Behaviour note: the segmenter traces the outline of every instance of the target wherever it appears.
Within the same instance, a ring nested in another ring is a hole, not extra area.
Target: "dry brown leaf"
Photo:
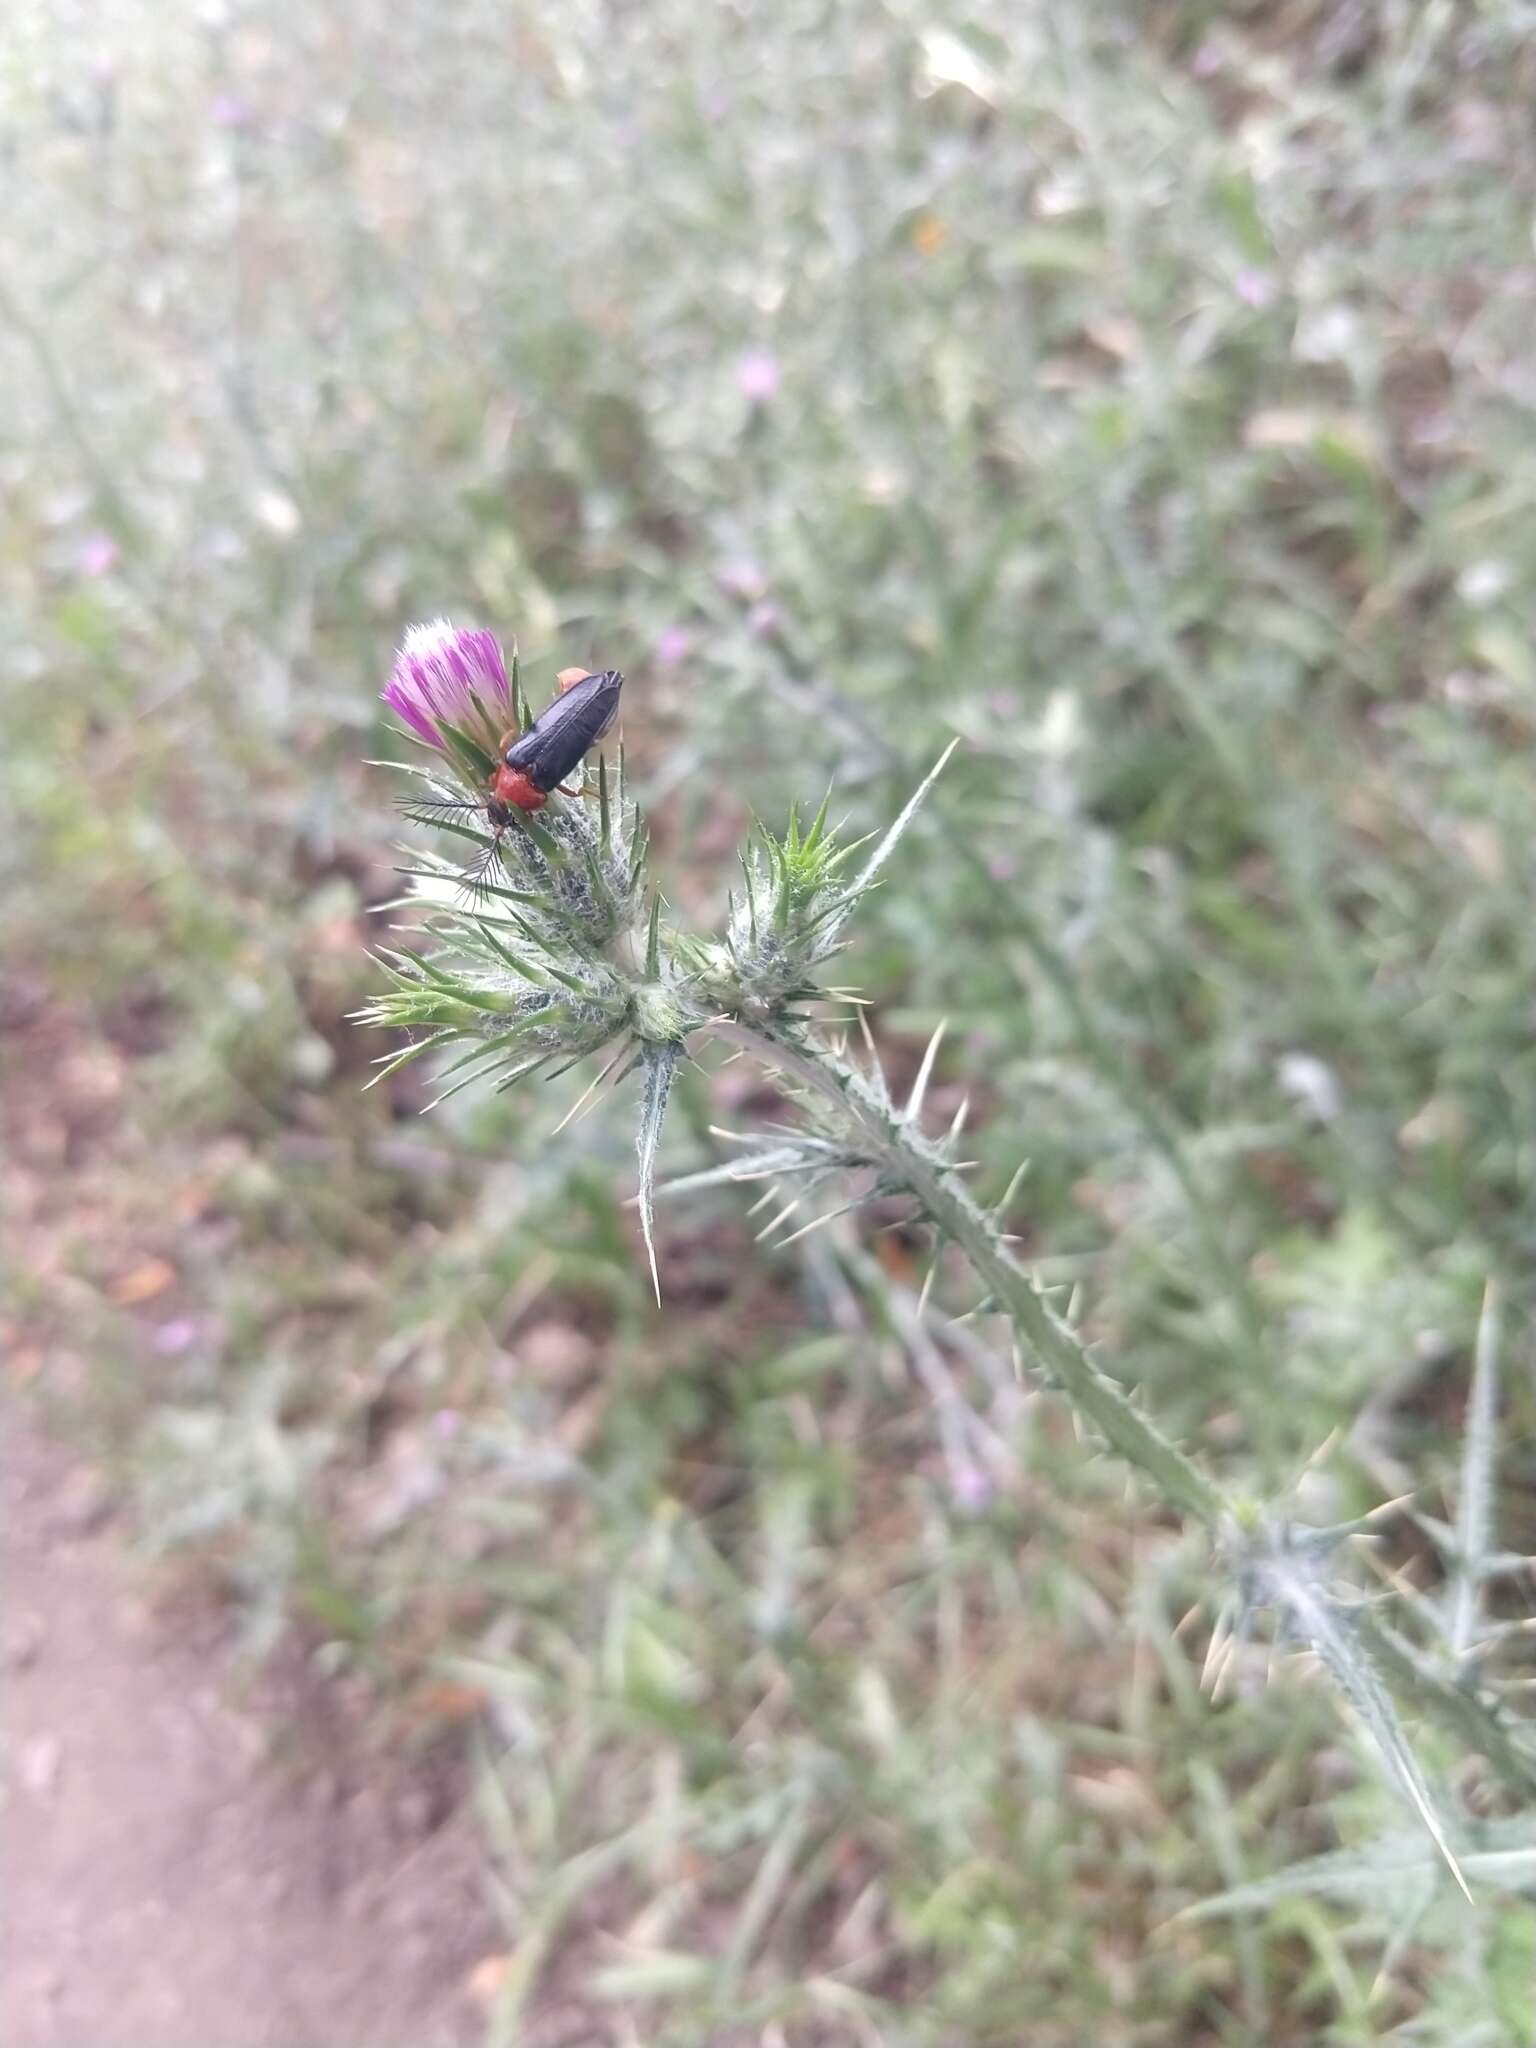
[[[156,1257],[143,1261],[112,1284],[109,1290],[112,1299],[120,1306],[129,1307],[140,1305],[160,1295],[177,1280],[176,1269],[168,1260]]]

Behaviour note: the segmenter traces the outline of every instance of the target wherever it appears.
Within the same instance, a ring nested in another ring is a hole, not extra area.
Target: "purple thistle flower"
[[[406,633],[390,680],[380,695],[415,734],[431,746],[446,749],[440,727],[450,725],[488,741],[493,748],[502,731],[513,722],[510,687],[500,647],[491,632],[455,628],[446,618],[411,627]]]
[[[661,631],[656,640],[656,657],[663,665],[672,666],[685,660],[692,648],[693,637],[687,626],[676,624],[668,626]]]

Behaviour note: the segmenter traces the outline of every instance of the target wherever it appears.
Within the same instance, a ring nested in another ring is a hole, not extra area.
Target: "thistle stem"
[[[1152,1423],[1112,1378],[1101,1371],[1071,1328],[1058,1317],[1008,1250],[994,1222],[916,1128],[855,1067],[803,1031],[780,1023],[758,1026],[722,1019],[716,1032],[788,1074],[839,1108],[885,1171],[908,1188],[931,1222],[959,1246],[1011,1321],[1017,1338],[1075,1409],[1117,1453],[1146,1476],[1168,1504],[1196,1517],[1212,1534],[1228,1543],[1255,1519]],[[1427,1718],[1471,1745],[1509,1785],[1527,1794],[1536,1786],[1536,1763],[1515,1740],[1495,1706],[1438,1674],[1427,1658],[1361,1609],[1352,1615],[1355,1634],[1390,1687]]]
[[[1005,1308],[1020,1340],[1075,1408],[1117,1452],[1150,1477],[1166,1500],[1215,1530],[1239,1521],[1236,1507],[1213,1481],[1147,1419],[1118,1385],[1095,1365],[1078,1337],[1052,1310],[1001,1241],[996,1224],[980,1209],[955,1173],[938,1159],[918,1132],[851,1065],[806,1036],[781,1026],[754,1027],[727,1021],[719,1026],[720,1033],[788,1072],[838,1106],[850,1118],[892,1175],[908,1187],[932,1222],[961,1248],[998,1302]]]

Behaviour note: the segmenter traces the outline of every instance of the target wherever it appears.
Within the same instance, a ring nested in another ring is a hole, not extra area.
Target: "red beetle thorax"
[[[493,796],[503,804],[513,806],[527,812],[534,812],[544,807],[548,800],[548,793],[537,788],[525,772],[502,764],[496,770],[491,783]]]

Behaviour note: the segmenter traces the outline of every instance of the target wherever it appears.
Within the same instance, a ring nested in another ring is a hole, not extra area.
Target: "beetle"
[[[517,811],[530,814],[543,808],[554,789],[573,796],[581,792],[563,788],[563,778],[577,768],[587,752],[607,734],[617,715],[624,678],[616,669],[593,674],[575,667],[559,673],[559,695],[524,729],[511,728],[496,744],[497,763],[487,779],[486,795],[478,800],[446,797],[416,801],[407,807],[407,815],[422,823],[458,831],[477,818],[488,823],[492,830],[480,856],[463,875],[463,884],[472,897],[482,893],[496,864],[503,839]]]
[[[501,830],[509,823],[511,807],[530,813],[539,809],[611,727],[617,715],[624,678],[616,669],[593,674],[568,670],[561,673],[561,691],[525,731],[504,734],[497,749],[501,759],[490,780],[492,822]]]

